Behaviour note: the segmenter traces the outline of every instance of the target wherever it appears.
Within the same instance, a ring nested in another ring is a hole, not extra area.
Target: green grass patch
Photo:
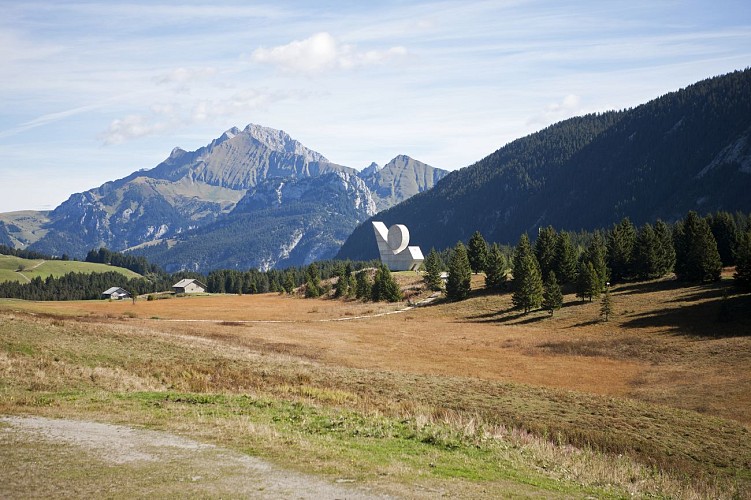
[[[44,279],[50,276],[57,278],[72,272],[89,274],[94,273],[117,272],[129,279],[143,277],[140,275],[127,269],[104,264],[74,261],[51,260],[47,261],[23,259],[19,257],[4,255],[0,255],[0,282],[7,281],[13,281],[24,283],[36,277]]]

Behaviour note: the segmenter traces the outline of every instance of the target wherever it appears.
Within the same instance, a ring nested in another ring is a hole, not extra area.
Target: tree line
[[[551,226],[541,228],[533,245],[526,233],[522,234],[517,245],[512,250],[487,243],[480,232],[476,230],[466,245],[459,241],[446,259],[433,248],[424,261],[426,284],[433,290],[443,289],[441,271],[448,270],[445,288],[447,300],[462,300],[469,295],[471,273],[485,273],[486,289],[501,289],[511,285],[513,290],[512,303],[525,313],[542,307],[551,313],[562,305],[562,286],[573,287],[578,298],[590,301],[607,292],[609,283],[656,279],[673,272],[679,280],[691,283],[705,283],[719,280],[723,266],[736,266],[735,280],[740,286],[751,287],[751,216],[721,212],[702,217],[692,211],[671,226],[660,220],[653,224],[647,223],[637,228],[627,217],[607,230],[599,230],[586,234],[557,231]]]

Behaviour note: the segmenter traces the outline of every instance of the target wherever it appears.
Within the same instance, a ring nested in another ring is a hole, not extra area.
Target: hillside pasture
[[[391,305],[273,295],[179,297],[168,300],[128,302],[87,301],[48,303],[0,300],[1,356],[0,413],[82,418],[150,427],[265,457],[296,470],[349,478],[400,495],[431,497],[430,491],[468,497],[509,495],[582,496],[663,495],[685,497],[747,497],[751,491],[751,325],[747,316],[751,295],[732,289],[727,280],[715,285],[682,288],[673,279],[614,286],[612,292],[615,313],[607,323],[600,321],[598,301],[583,303],[567,293],[563,308],[552,316],[540,310],[524,316],[512,309],[509,293],[488,294],[479,289],[481,277],[473,276],[475,289],[469,301],[434,304],[399,312],[406,304]]]
[[[21,283],[26,283],[37,277],[44,279],[50,276],[57,278],[71,272],[84,273],[94,273],[117,272],[129,279],[142,277],[140,275],[127,269],[103,264],[76,261],[50,260],[33,260],[12,256],[0,254],[0,282],[7,281],[15,281]]]

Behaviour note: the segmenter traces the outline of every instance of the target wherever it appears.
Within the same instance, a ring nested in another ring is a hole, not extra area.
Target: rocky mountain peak
[[[369,165],[369,166],[365,168],[360,172],[360,176],[364,178],[372,175],[378,172],[381,168],[377,163],[373,162]]]
[[[307,148],[299,142],[290,137],[287,133],[283,131],[254,124],[249,124],[242,132],[275,151],[291,153],[303,157],[309,161],[318,162],[329,162],[329,160],[321,154]]]

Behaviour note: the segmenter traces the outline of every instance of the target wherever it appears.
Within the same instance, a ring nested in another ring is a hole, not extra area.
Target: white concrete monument
[[[420,247],[416,246],[408,246],[409,242],[409,232],[406,226],[400,224],[396,224],[387,229],[383,222],[372,221],[373,226],[380,255],[381,262],[387,266],[393,271],[417,270],[420,266],[424,259]]]

